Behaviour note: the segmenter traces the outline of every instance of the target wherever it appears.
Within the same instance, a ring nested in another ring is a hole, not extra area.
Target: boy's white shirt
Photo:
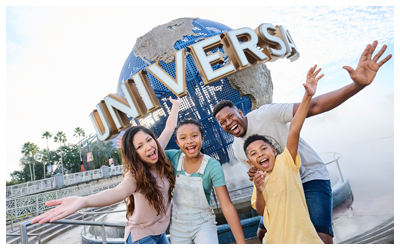
[[[286,103],[282,104],[266,104],[246,115],[248,124],[247,131],[244,137],[235,137],[232,146],[235,156],[246,169],[246,172],[250,167],[247,162],[247,158],[244,152],[243,145],[245,140],[250,136],[254,134],[257,134],[265,136],[271,141],[279,153],[283,152],[286,145],[289,129],[287,123],[291,121],[293,117],[293,103]],[[300,168],[300,176],[303,183],[313,180],[328,180],[330,179],[328,171],[324,163],[315,151],[300,137],[298,150],[302,164]]]

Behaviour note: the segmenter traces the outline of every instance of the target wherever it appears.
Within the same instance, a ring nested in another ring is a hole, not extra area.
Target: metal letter
[[[97,105],[96,106],[97,110],[95,110],[89,115],[91,120],[99,139],[103,141],[114,138],[118,135],[118,131],[113,122],[110,114],[106,106],[105,102],[102,99],[101,102]]]
[[[153,111],[161,107],[161,105],[148,78],[146,71],[142,70],[131,77],[133,81],[129,80],[130,92],[131,90],[133,94],[134,100],[138,100],[136,103],[140,110],[141,115],[144,115]]]
[[[279,30],[282,36],[284,42],[286,46],[286,52],[285,57],[287,57],[292,62],[298,59],[299,57],[299,53],[289,33],[289,31],[285,30],[283,26],[279,26]]]
[[[284,42],[280,36],[280,31],[278,30],[277,32],[277,25],[276,28],[273,24],[265,23],[258,26],[255,31],[257,34],[259,38],[258,46],[262,47],[263,48],[262,52],[271,57],[271,62],[275,61],[281,58],[285,57],[286,51],[286,47]]]
[[[235,30],[231,31],[221,34],[223,44],[229,57],[237,70],[241,70],[255,64],[265,62],[269,60],[270,58],[256,47],[258,42],[258,37],[255,31],[249,28],[242,28]]]
[[[185,49],[182,49],[174,53],[175,59],[175,70],[176,80],[168,74],[165,70],[161,68],[160,62],[157,62],[145,68],[172,92],[178,97],[182,97],[186,95],[186,62],[184,53]]]
[[[220,35],[216,35],[212,37],[199,42],[187,47],[188,51],[190,52],[198,70],[202,78],[205,85],[210,84],[235,72],[236,71],[234,65],[231,63],[225,65],[217,70],[213,70],[212,66],[218,64],[223,64],[224,60],[220,51],[218,51],[207,56],[206,53],[215,49],[222,47]]]

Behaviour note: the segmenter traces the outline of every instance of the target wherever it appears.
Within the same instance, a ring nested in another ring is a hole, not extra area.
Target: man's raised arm
[[[392,57],[391,53],[379,62],[378,61],[387,48],[386,44],[382,48],[371,60],[372,55],[377,46],[378,42],[374,41],[372,45],[368,44],[361,56],[358,64],[355,70],[349,66],[343,66],[343,69],[347,70],[354,83],[352,83],[337,90],[319,96],[312,99],[307,115],[309,117],[320,114],[333,109],[340,105],[348,99],[359,92],[361,90],[372,83],[380,67],[388,61]],[[293,116],[295,115],[301,103],[295,103],[293,109]]]

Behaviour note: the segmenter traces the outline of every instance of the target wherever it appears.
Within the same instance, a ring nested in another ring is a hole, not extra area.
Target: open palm
[[[71,196],[71,197],[64,198],[62,199],[49,201],[44,204],[47,206],[51,206],[60,205],[55,208],[50,210],[45,213],[34,218],[31,222],[33,224],[37,222],[41,224],[48,222],[52,222],[63,218],[69,215],[74,213],[83,208],[84,208],[85,200],[80,197],[75,196]]]
[[[358,64],[355,70],[349,66],[343,66],[343,69],[347,70],[352,80],[357,84],[361,86],[368,86],[374,79],[380,67],[392,57],[391,53],[378,63],[379,59],[385,51],[387,47],[385,44],[380,51],[375,55],[372,60],[372,55],[376,48],[378,43],[377,41],[374,41],[372,45],[368,44],[361,56]]]
[[[317,75],[320,73],[321,69],[320,67],[316,72],[315,70],[317,67],[317,65],[315,65],[308,71],[307,76],[306,84],[305,82],[303,85],[305,88],[306,93],[308,96],[312,96],[315,95],[316,90],[318,81],[325,75],[323,74],[319,76]]]

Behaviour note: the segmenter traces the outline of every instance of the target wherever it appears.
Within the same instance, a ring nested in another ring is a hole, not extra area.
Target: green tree
[[[93,152],[94,163],[97,168],[101,167],[103,165],[109,165],[109,159],[112,158],[112,154],[115,149],[112,142],[111,141],[107,142],[104,142],[100,140],[97,140],[96,142],[91,145],[93,145],[92,149],[93,147],[92,154]]]
[[[31,181],[32,181],[36,179],[35,176],[35,168],[34,158],[37,152],[39,152],[40,149],[39,148],[36,144],[29,142],[27,142],[22,145],[21,153],[28,159],[28,162],[29,166]],[[32,169],[31,166],[31,162],[33,163],[33,167]],[[33,168],[33,173],[32,175],[32,170]]]
[[[31,161],[27,156],[23,156],[19,161],[20,162],[19,167],[20,165],[21,169],[20,171],[13,171],[10,175],[12,179],[13,180],[17,181],[24,182],[32,181],[33,179],[32,175],[31,166],[30,168]]]
[[[48,139],[52,137],[52,134],[50,132],[46,131],[42,134],[42,139],[46,138],[44,139],[46,139],[47,147],[47,153],[49,153],[48,140]],[[49,166],[50,164],[50,155],[47,155],[48,160],[49,162]]]
[[[78,143],[80,142],[80,138],[81,136],[84,137],[85,135],[85,133],[83,129],[79,127],[75,128],[73,136],[76,137],[78,137],[78,141],[79,139]],[[80,145],[78,145],[80,150],[79,149],[80,155],[80,159],[82,162],[81,150]]]
[[[59,150],[60,148],[61,157],[61,161],[62,173],[64,173],[63,159],[62,156],[61,143],[63,143],[65,144],[66,140],[67,142],[66,136],[64,132],[58,131],[56,135],[54,137],[54,142],[59,142],[60,144],[60,146]]]
[[[42,163],[43,165],[43,179],[47,178],[46,177],[46,162],[47,160],[50,166],[50,159],[48,158],[49,154],[49,151],[45,149],[44,149],[40,151],[35,155],[37,156],[35,160]]]
[[[36,163],[35,158],[37,154],[40,150],[40,149],[36,144],[32,143],[31,144],[31,150],[32,156],[31,154],[31,159],[33,163],[32,170],[33,168],[33,173],[34,181],[36,180],[36,176],[35,163]]]
[[[27,142],[22,145],[21,153],[27,158],[30,154],[30,142]],[[30,162],[28,161],[27,161],[29,164],[30,178],[32,182],[33,180],[32,171]]]
[[[22,181],[13,179],[9,181],[6,181],[6,186],[10,186],[20,184],[24,182]]]
[[[77,145],[75,144],[69,144],[68,146],[64,146],[62,147],[63,151],[64,159],[63,157],[64,166],[72,173],[80,172],[80,158],[79,149]]]

